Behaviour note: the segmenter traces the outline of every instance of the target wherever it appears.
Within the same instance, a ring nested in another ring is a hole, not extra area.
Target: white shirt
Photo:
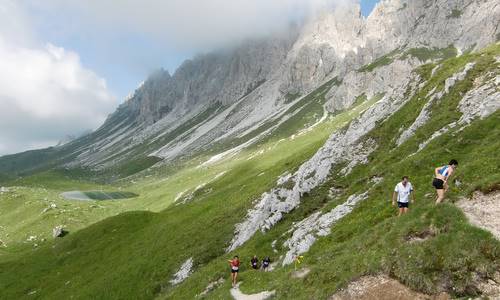
[[[407,203],[409,202],[409,196],[410,194],[413,190],[413,188],[410,182],[407,182],[406,186],[403,185],[402,182],[399,182],[395,187],[394,192],[398,193],[398,202]]]

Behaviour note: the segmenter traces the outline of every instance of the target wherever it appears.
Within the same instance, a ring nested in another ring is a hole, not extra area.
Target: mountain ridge
[[[499,33],[494,21],[500,15],[498,5],[493,1],[484,1],[480,4],[471,0],[451,1],[420,1],[384,0],[377,4],[372,13],[366,18],[362,17],[359,4],[340,6],[335,10],[322,13],[299,29],[295,29],[277,39],[269,38],[248,42],[228,52],[212,53],[185,61],[172,76],[166,71],[159,71],[147,80],[92,134],[65,147],[61,157],[67,149],[72,155],[55,165],[99,170],[117,168],[129,159],[155,161],[146,157],[155,156],[167,162],[180,156],[193,155],[203,149],[214,146],[214,141],[231,140],[252,128],[258,128],[280,116],[290,107],[286,102],[295,101],[321,84],[333,78],[343,78],[340,88],[329,91],[325,107],[326,112],[348,108],[367,87],[358,85],[378,81],[353,71],[392,51],[403,52],[424,47],[430,52],[455,45],[458,53],[480,48],[494,41]],[[207,122],[195,120],[200,114],[212,119]],[[212,113],[213,109],[225,115],[217,118]],[[380,84],[388,85],[389,80],[378,80]],[[367,97],[373,97],[377,92],[371,90]],[[463,30],[461,24],[466,22],[468,30]],[[452,16],[452,12],[458,10],[463,13]],[[396,79],[396,74],[385,74]]]

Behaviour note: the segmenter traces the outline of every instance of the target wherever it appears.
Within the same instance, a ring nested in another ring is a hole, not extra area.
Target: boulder
[[[53,227],[52,234],[54,238],[60,237],[63,237],[67,232],[64,230],[62,225],[59,225],[54,228]]]

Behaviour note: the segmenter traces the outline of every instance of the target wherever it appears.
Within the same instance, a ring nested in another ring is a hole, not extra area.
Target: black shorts
[[[398,206],[398,208],[407,208],[409,207],[409,203],[407,202],[397,202]]]
[[[444,181],[440,179],[436,178],[434,178],[432,184],[435,188],[435,189],[439,190],[444,188]]]
[[[231,268],[231,273],[238,273],[239,271],[239,269],[234,270],[234,269]]]

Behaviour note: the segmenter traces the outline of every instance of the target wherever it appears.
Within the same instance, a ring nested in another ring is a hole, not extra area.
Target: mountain
[[[318,86],[337,78],[340,83],[338,87],[331,88],[326,98],[325,107],[329,112],[349,108],[365,89],[368,98],[385,91],[393,80],[404,80],[416,66],[432,59],[479,49],[495,41],[498,33],[498,7],[496,1],[395,1],[380,2],[368,18],[361,17],[359,5],[343,5],[332,11],[326,11],[299,28],[291,28],[288,32],[269,38],[249,41],[233,49],[202,55],[183,63],[173,75],[161,70],[154,73],[93,133],[56,149],[47,149],[33,153],[44,158],[26,168],[20,167],[26,155],[9,156],[0,159],[0,172],[21,174],[54,166],[79,167],[100,171],[114,169],[113,173],[120,177],[131,175],[125,166],[133,160],[138,167],[134,171],[165,163],[183,156],[190,157],[208,149],[229,150],[234,147],[245,147],[256,142],[275,129],[277,124],[299,112],[289,110]],[[373,63],[369,69],[388,63],[397,57],[402,70],[376,78],[369,72],[356,72],[361,66]]]
[[[0,288],[7,299],[35,297],[56,298],[227,299],[236,293],[254,294],[265,290],[274,292],[277,299],[328,299],[342,294],[337,291],[371,275],[386,277],[429,298],[443,292],[452,297],[500,296],[500,242],[491,234],[470,224],[457,203],[478,193],[493,202],[499,186],[500,88],[500,3],[496,0],[473,1],[429,0],[416,1],[388,0],[379,2],[368,18],[361,17],[359,5],[342,4],[276,36],[248,41],[236,47],[196,57],[182,64],[173,75],[161,69],[150,76],[96,131],[61,146],[0,157],[0,181],[9,187],[0,200],[0,246]],[[389,200],[394,185],[406,174],[416,188],[417,202],[411,204],[410,214],[397,218]],[[434,205],[434,190],[430,183],[434,169],[454,158],[460,162],[444,204]],[[241,290],[230,290],[226,260],[237,254],[243,259]],[[245,261],[253,255],[272,256],[273,272],[252,272]],[[70,234],[61,238],[51,238],[52,228],[61,224]],[[69,201],[60,194],[67,191],[81,193],[86,201]],[[494,227],[497,215],[492,211],[480,215]],[[126,200],[100,200],[96,195],[122,198],[124,194],[136,195]],[[301,254],[305,257],[297,272],[292,261]]]

